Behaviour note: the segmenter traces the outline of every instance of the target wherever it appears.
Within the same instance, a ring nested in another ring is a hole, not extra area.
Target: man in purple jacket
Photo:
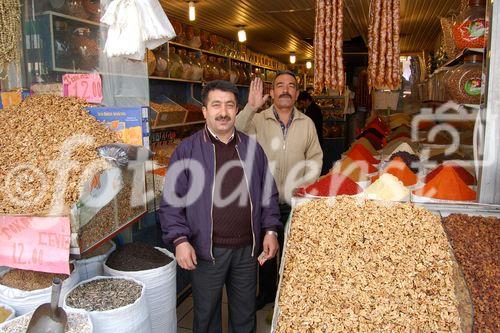
[[[221,332],[221,306],[223,286],[226,285],[229,310],[229,332],[255,332],[255,304],[258,256],[261,263],[274,257],[278,250],[277,232],[281,225],[278,204],[278,192],[273,178],[269,170],[266,155],[258,143],[244,134],[235,130],[234,124],[238,107],[238,91],[235,85],[226,81],[211,81],[202,90],[203,111],[206,121],[206,127],[183,141],[173,153],[165,180],[162,202],[159,213],[164,242],[175,244],[176,260],[182,268],[190,270],[194,304],[194,332]],[[262,233],[264,233],[263,242],[261,247]]]

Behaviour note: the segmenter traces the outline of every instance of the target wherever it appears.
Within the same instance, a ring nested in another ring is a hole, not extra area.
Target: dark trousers
[[[263,265],[259,267],[259,298],[263,297],[267,300],[274,300],[277,291],[278,277],[278,266],[277,255],[275,258],[266,261]],[[279,230],[278,235],[278,239],[280,247],[280,255],[282,255],[282,251],[284,243],[284,228],[287,222],[291,211],[291,207],[287,204],[280,204],[280,219],[283,225],[283,229]]]
[[[256,257],[251,255],[252,245],[238,249],[230,249],[214,247],[213,252],[215,259],[215,264],[211,261],[198,260],[198,264],[195,270],[191,271],[192,290],[194,305],[194,313],[193,332],[198,333],[222,333],[221,312],[223,287],[225,283],[228,298],[229,322],[229,332],[238,333],[256,332],[255,305],[257,264]]]

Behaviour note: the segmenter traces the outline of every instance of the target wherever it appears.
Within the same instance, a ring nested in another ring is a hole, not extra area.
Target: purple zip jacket
[[[214,261],[212,236],[213,230],[212,210],[213,204],[215,169],[215,147],[211,141],[206,128],[197,132],[180,143],[171,157],[169,167],[166,175],[159,213],[160,222],[163,233],[163,239],[166,244],[172,243],[180,237],[185,236],[194,248],[197,256],[205,260]],[[267,158],[262,148],[255,140],[236,130],[236,149],[241,160],[250,196],[253,239],[253,256],[258,255],[261,248],[261,234],[263,230],[276,230],[283,227],[279,219],[278,192],[272,175],[268,167]]]

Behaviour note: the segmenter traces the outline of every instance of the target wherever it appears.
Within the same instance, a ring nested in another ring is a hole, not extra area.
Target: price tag
[[[79,97],[84,99],[90,103],[96,103],[98,104],[102,102],[102,83],[100,75],[96,73],[92,73],[90,74],[67,74],[63,75],[63,88],[64,96],[70,96]]]
[[[0,265],[21,269],[39,271],[50,273],[70,274],[69,261],[70,235],[70,222],[68,217],[41,217],[19,216],[0,216]]]

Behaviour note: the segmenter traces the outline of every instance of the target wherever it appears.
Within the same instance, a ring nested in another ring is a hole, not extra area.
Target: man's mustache
[[[214,119],[217,121],[231,121],[231,117],[227,115],[225,116],[218,116]]]
[[[284,93],[280,95],[279,98],[287,96],[290,98],[292,98],[292,96],[288,93]]]

